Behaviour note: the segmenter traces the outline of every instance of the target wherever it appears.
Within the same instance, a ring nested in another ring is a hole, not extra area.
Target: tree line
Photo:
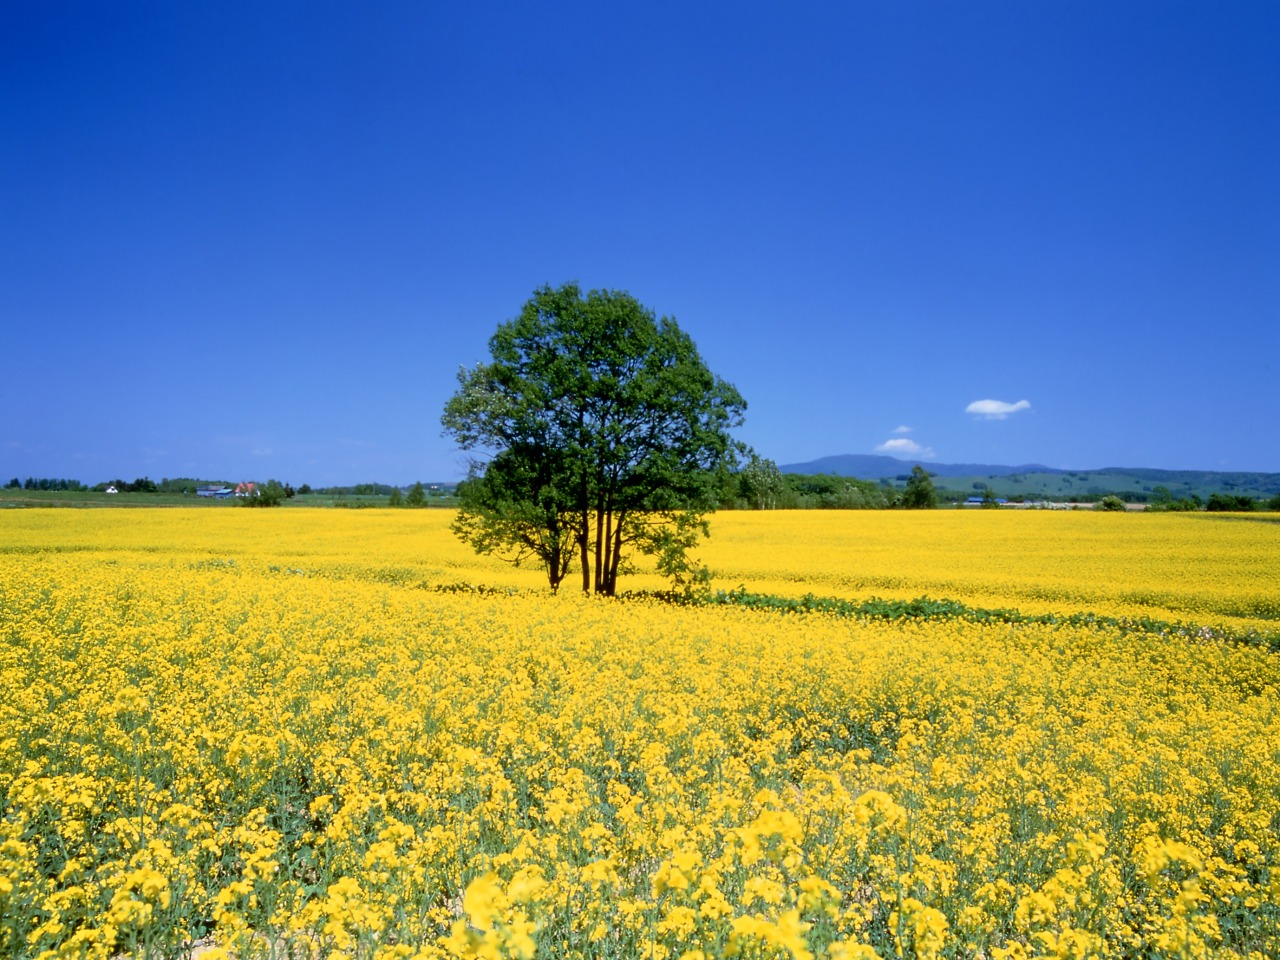
[[[942,497],[933,484],[933,476],[919,464],[913,467],[911,474],[904,475],[905,487],[898,487],[888,480],[873,481],[828,474],[806,474],[782,473],[774,462],[752,453],[738,469],[731,472],[719,486],[719,509],[921,509],[938,507]]]
[[[80,481],[67,479],[37,478],[28,477],[25,481],[20,481],[18,477],[14,477],[5,484],[5,489],[16,489],[50,491],[80,491],[88,489]]]

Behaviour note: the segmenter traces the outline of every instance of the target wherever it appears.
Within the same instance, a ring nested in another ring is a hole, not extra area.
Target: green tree
[[[915,465],[907,481],[901,502],[904,507],[911,509],[929,509],[936,508],[938,503],[937,493],[929,473],[920,465]]]
[[[781,472],[773,460],[761,458],[755,453],[751,453],[748,461],[739,472],[739,493],[751,509],[777,509],[789,492],[789,487]]]
[[[257,485],[253,493],[238,500],[239,505],[247,507],[279,507],[286,498],[285,486],[275,479],[269,479],[265,484]]]
[[[719,480],[736,460],[739,448],[728,432],[740,424],[746,404],[735,388],[710,372],[691,339],[670,317],[658,318],[625,291],[582,291],[576,283],[538,289],[516,318],[499,326],[489,343],[492,360],[459,372],[459,390],[447,403],[441,420],[445,431],[462,449],[488,455],[458,488],[460,508],[453,530],[474,548],[517,563],[532,559],[544,567],[553,591],[577,564],[583,591],[613,596],[629,551],[651,555],[678,586],[690,587],[702,572],[688,560],[688,549],[706,534],[705,513],[712,508]]]
[[[395,507],[401,507],[405,500],[399,487],[394,487],[388,497],[388,506]]]
[[[1256,503],[1253,498],[1243,495],[1212,493],[1204,509],[1211,512],[1250,512],[1256,510]]]
[[[421,482],[416,482],[410,490],[408,494],[406,503],[410,507],[416,508],[425,506],[426,502],[426,494],[424,486]]]

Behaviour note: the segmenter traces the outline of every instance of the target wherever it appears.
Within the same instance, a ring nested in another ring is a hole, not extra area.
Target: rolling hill
[[[1054,498],[1093,497],[1111,493],[1127,495],[1129,499],[1146,500],[1161,486],[1175,499],[1196,496],[1206,499],[1215,492],[1266,498],[1280,494],[1280,473],[1170,470],[1151,468],[1110,467],[1088,470],[1063,470],[1036,464],[1013,466],[985,464],[942,464],[877,455],[844,454],[819,458],[811,461],[779,465],[783,473],[827,474],[873,480],[903,481],[918,462],[932,474],[939,489],[972,492],[988,486],[999,495]]]

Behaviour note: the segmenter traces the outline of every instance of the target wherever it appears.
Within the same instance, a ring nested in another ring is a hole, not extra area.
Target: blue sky
[[[339,3],[115,3],[9,0],[0,7],[0,477],[281,479],[298,485],[457,479],[465,464],[438,427],[458,367],[485,358],[487,337],[544,283],[625,290],[690,331],[711,367],[749,401],[742,438],[779,463],[882,450],[922,461],[1280,471],[1280,5],[1270,2],[976,2],[535,4]]]

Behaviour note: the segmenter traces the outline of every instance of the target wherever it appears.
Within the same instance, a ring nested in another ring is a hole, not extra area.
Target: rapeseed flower
[[[444,512],[139,510],[0,514],[0,785],[0,956],[94,958],[180,954],[199,941],[221,956],[500,957],[1115,957],[1150,955],[1252,958],[1280,954],[1280,662],[1263,648],[1219,642],[1219,633],[1274,626],[1280,550],[1274,525],[1189,518],[1051,514],[717,515],[706,559],[755,591],[840,596],[953,596],[975,606],[1186,621],[1185,630],[1135,630],[1121,623],[877,621],[548,596],[535,575],[472,556],[451,538]]]

